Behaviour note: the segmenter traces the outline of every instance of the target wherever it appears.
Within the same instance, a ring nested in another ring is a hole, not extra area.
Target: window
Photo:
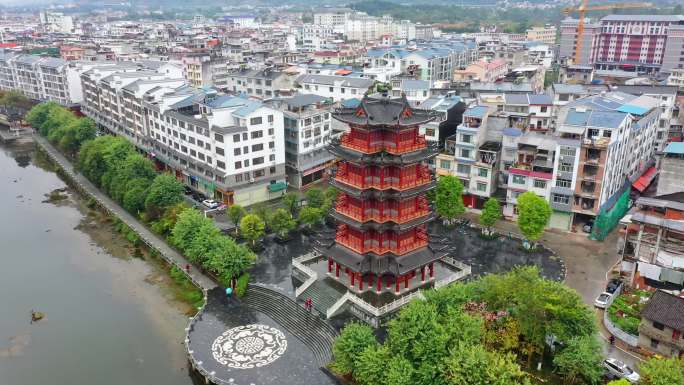
[[[242,132],[242,140],[246,140],[248,139],[248,135],[245,131],[243,134]]]
[[[264,163],[264,157],[256,157],[258,158],[254,158],[252,162],[253,165],[259,165]]]
[[[258,125],[262,124],[262,117],[252,117],[250,120],[250,125]]]
[[[221,161],[219,161],[217,160],[216,164],[218,168],[223,169],[225,169],[225,163]]]
[[[216,147],[215,150],[217,154],[222,156],[225,155],[224,149],[219,147]],[[240,154],[235,154],[238,155]]]
[[[561,179],[557,179],[556,182],[556,187],[569,188],[571,188],[572,181],[571,180]]]
[[[240,134],[234,134],[233,137],[233,142],[237,143],[238,142],[240,141]]]
[[[540,108],[540,112],[544,113],[547,112],[548,107],[544,106],[543,106],[541,107]]]
[[[573,165],[570,163],[564,162],[560,162],[559,167],[559,171],[564,172],[572,172],[573,169]]]
[[[271,141],[270,143],[269,141],[269,147],[270,149],[275,148],[275,142]]]
[[[464,134],[462,134],[461,137],[461,141],[465,143],[471,143],[472,141],[472,135]]]
[[[253,172],[253,177],[256,178],[263,177],[265,174],[265,172],[262,168],[261,170],[257,170]]]
[[[441,159],[440,162],[440,168],[445,169],[450,169],[451,167],[450,161],[449,160],[445,160]]]
[[[651,339],[650,346],[651,348],[656,349],[658,348],[659,342],[657,339]]]
[[[249,159],[245,159],[247,160],[244,160],[244,165],[245,167],[249,167],[250,163]]]
[[[269,170],[269,174],[271,174],[271,175],[276,173],[276,167],[270,167]]]
[[[486,192],[487,188],[487,183],[477,182],[476,189],[477,187],[477,191]]]
[[[483,177],[487,177],[488,175],[488,169],[484,168],[478,168],[478,176]]]
[[[534,186],[535,188],[539,188],[543,189],[546,188],[546,181],[538,179],[534,179]]]
[[[461,150],[460,154],[462,158],[470,158],[471,152],[471,150],[469,149],[461,149]]]
[[[554,203],[565,204],[565,205],[569,204],[569,196],[554,194],[553,193],[552,200]]]
[[[270,154],[269,157],[269,161],[275,161],[275,154]]]
[[[252,145],[252,152],[260,151],[263,150],[263,144],[261,143],[256,144]]]
[[[235,175],[235,180],[238,184],[239,183],[243,181],[243,177],[242,174],[239,174]]]
[[[273,134],[274,136],[274,130],[273,128],[269,128],[268,131],[268,135],[272,136]]]
[[[425,133],[426,136],[434,137],[435,135],[435,129],[430,128],[426,128]]]
[[[653,323],[653,327],[656,329],[660,330],[664,330],[664,325],[658,322],[654,321]]]
[[[274,115],[268,115],[268,118],[267,116],[268,123],[273,123],[274,121]]]
[[[329,87],[329,92],[332,92],[330,93],[334,92],[334,87]]]
[[[457,167],[457,172],[463,174],[470,174],[470,165],[460,164],[458,164]]]
[[[234,168],[237,169],[243,168],[242,167],[242,162],[240,161],[236,161],[238,162],[235,162]]]
[[[560,150],[560,154],[564,156],[575,156],[575,148],[571,147],[561,147]]]
[[[255,139],[263,137],[263,131],[261,130],[257,130],[259,131],[253,131],[251,134],[251,138],[254,139]]]
[[[512,182],[515,184],[525,184],[526,182],[526,178],[525,176],[517,175],[513,175],[512,178]]]
[[[235,148],[234,151],[234,155],[237,156],[241,155],[241,149],[239,148]]]
[[[215,140],[219,142],[223,143],[223,135],[216,133],[215,134]]]

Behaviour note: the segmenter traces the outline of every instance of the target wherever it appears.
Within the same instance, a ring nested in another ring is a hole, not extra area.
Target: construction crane
[[[601,11],[617,9],[626,9],[649,8],[653,7],[653,4],[649,3],[619,3],[595,6],[588,7],[589,0],[582,0],[580,5],[576,7],[563,8],[563,12],[567,17],[573,12],[578,12],[579,16],[579,21],[577,29],[576,41],[573,58],[575,64],[579,64],[583,41],[585,17],[586,12],[593,11]]]

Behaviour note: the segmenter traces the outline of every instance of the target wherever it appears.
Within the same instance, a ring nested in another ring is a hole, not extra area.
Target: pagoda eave
[[[399,231],[404,231],[414,227],[428,223],[435,219],[436,215],[432,213],[402,223],[398,223],[393,221],[383,222],[377,222],[373,220],[364,222],[360,222],[346,215],[334,211],[330,215],[335,219],[357,229],[362,230],[372,229],[378,231],[384,231],[388,230]]]
[[[345,147],[338,143],[332,142],[328,148],[331,153],[343,159],[355,164],[386,165],[401,165],[410,164],[436,157],[439,153],[439,147],[431,145],[423,149],[399,155],[391,154],[383,151],[371,154],[362,153]]]
[[[409,198],[430,190],[436,187],[436,180],[433,180],[423,185],[408,189],[402,190],[389,189],[385,190],[381,190],[372,188],[366,189],[361,189],[339,181],[332,177],[330,184],[340,190],[356,198],[371,198],[379,200]]]
[[[319,252],[332,258],[339,263],[347,267],[356,272],[361,272],[362,274],[389,275],[399,276],[438,260],[446,256],[449,252],[442,250],[435,250],[429,246],[401,255],[396,255],[391,253],[387,253],[380,255],[373,253],[360,254],[346,247],[334,242],[331,246],[320,245],[315,247]]]

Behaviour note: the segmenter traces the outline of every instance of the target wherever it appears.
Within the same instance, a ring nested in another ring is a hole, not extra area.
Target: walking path
[[[186,271],[185,266],[191,263],[178,252],[169,246],[164,239],[155,234],[146,227],[135,218],[102,192],[83,175],[76,172],[72,163],[57,150],[44,138],[34,133],[33,137],[35,141],[61,168],[82,191],[97,201],[100,206],[108,212],[116,216],[131,229],[136,232],[143,242],[153,249],[159,252],[161,256],[169,263],[174,265],[186,273],[189,279],[190,279],[205,292],[217,286],[217,284],[209,277],[203,274],[197,269],[190,269],[190,273]]]

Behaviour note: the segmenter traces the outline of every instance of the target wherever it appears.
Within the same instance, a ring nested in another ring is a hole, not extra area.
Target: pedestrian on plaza
[[[190,273],[190,264],[186,264],[185,267],[186,272],[189,273]]]
[[[615,336],[613,335],[612,334],[609,338],[610,345],[614,345],[615,341]]]

